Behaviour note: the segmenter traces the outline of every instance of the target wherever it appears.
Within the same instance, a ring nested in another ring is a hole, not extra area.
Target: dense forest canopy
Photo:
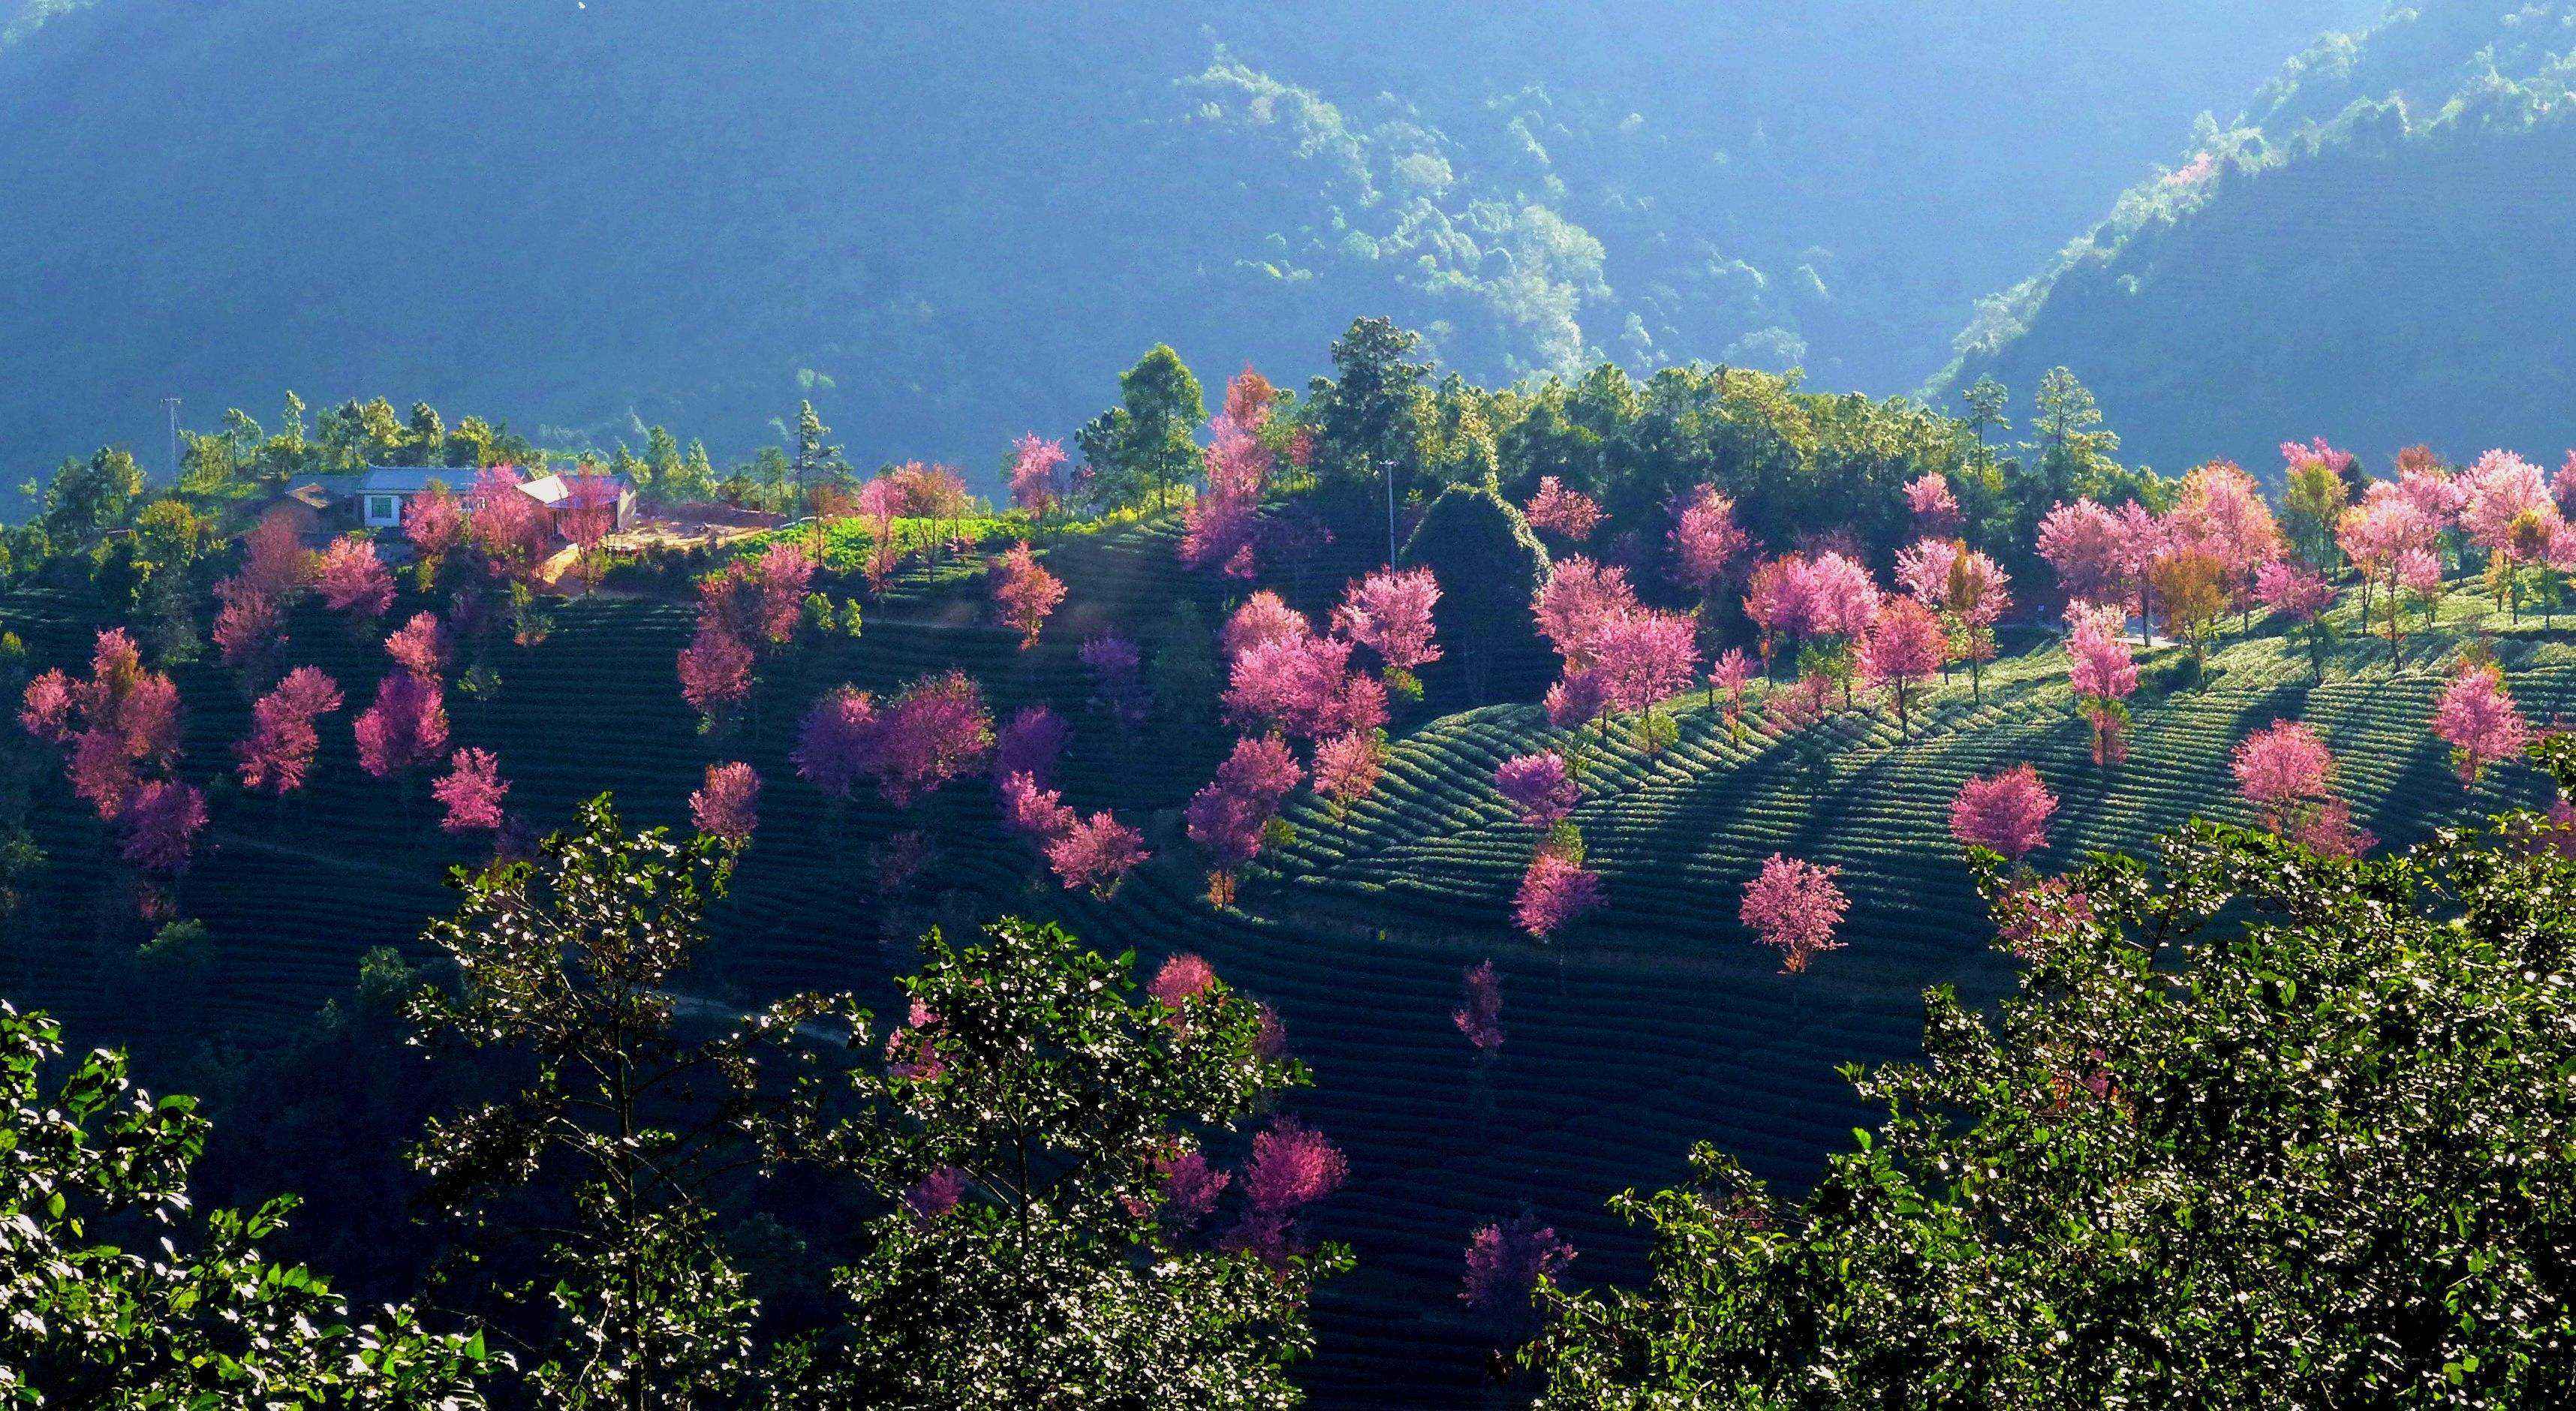
[[[2093,386],[2138,459],[2169,470],[2215,452],[2256,464],[2282,431],[2327,427],[2374,459],[2424,440],[2466,457],[2497,443],[2538,447],[2567,441],[2563,386],[2575,352],[2565,298],[2576,254],[2565,234],[2576,83],[2576,9],[2562,3],[2507,6],[2437,1],[2394,11],[2364,32],[2330,38],[2295,58],[2232,123],[2204,123],[2171,169],[2123,195],[2113,214],[2032,279],[1988,301],[1935,390],[1956,391],[1984,375],[2022,386],[2053,366],[2069,366]]]
[[[267,406],[289,385],[321,404],[396,386],[438,402],[507,407],[543,443],[601,445],[686,421],[725,456],[777,439],[770,409],[809,394],[867,459],[937,456],[989,474],[993,446],[1027,424],[1069,431],[1101,378],[1159,339],[1203,366],[1300,374],[1355,308],[1392,312],[1477,379],[1703,359],[1808,370],[1820,387],[1911,388],[1976,294],[2004,283],[2158,155],[2196,111],[2247,90],[2270,60],[2361,8],[2357,0],[2242,8],[2192,0],[2072,10],[2053,4],[1642,6],[1327,3],[1289,15],[1207,5],[792,4],[721,9],[651,0],[437,6],[16,0],[0,48],[0,186],[12,192],[0,263],[22,274],[5,335],[0,452],[10,484],[111,431],[147,453],[161,444],[164,396],[201,424],[226,405]]]

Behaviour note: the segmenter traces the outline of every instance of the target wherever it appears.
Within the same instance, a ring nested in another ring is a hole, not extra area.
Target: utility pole
[[[1395,457],[1390,455],[1383,459],[1387,506],[1388,544],[1387,567],[1391,570],[1396,567],[1397,552],[1396,541],[1396,517],[1393,481],[1396,465]]]
[[[179,440],[178,417],[182,399],[172,396],[164,399],[168,419],[169,437],[169,467],[172,485],[176,486],[179,476]]]

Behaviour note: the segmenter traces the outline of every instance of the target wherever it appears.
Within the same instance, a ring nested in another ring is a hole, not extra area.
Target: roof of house
[[[561,505],[571,494],[572,478],[556,473],[523,482],[519,489],[551,508]],[[613,473],[598,477],[610,486],[619,500],[634,492],[633,488],[623,475]]]
[[[475,474],[473,468],[453,467],[369,467],[358,477],[354,492],[369,494],[416,494],[425,492],[434,480],[455,491],[470,486]]]

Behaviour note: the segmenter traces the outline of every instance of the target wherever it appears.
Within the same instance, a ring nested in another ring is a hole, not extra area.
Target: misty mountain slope
[[[2327,40],[2291,64],[2230,127],[2204,126],[2185,165],[2125,195],[2111,219],[2072,244],[2044,273],[1990,302],[1937,387],[1952,390],[1990,374],[2025,396],[2050,366],[2070,366],[2095,390],[2129,457],[2172,471],[2217,454],[2267,468],[2282,436],[2323,434],[2379,458],[2420,440],[2458,458],[2501,444],[2551,456],[2574,440],[2563,391],[2576,354],[2569,292],[2576,251],[2576,6],[2439,3],[2396,14],[2366,33]]]
[[[1896,391],[1917,377],[1978,292],[2005,283],[2150,160],[2198,108],[2245,87],[2362,0],[2297,0],[2250,19],[2213,0],[2159,0],[2093,16],[2046,4],[1760,3],[1736,7],[1321,3],[1287,15],[1126,0],[1051,12],[976,0],[903,8],[801,0],[748,8],[633,0],[412,7],[299,0],[18,0],[0,9],[0,185],[13,196],[0,259],[18,277],[0,339],[0,467],[12,483],[109,429],[157,448],[161,397],[182,396],[193,421],[236,403],[267,415],[287,386],[315,402],[379,393],[455,407],[510,407],[557,444],[602,443],[657,421],[738,454],[770,435],[769,419],[810,393],[859,459],[932,454],[984,469],[1017,429],[1063,431],[1110,399],[1111,377],[1154,341],[1170,341],[1211,377],[1251,360],[1294,379],[1354,313],[1386,312],[1428,329],[1435,353],[1480,379],[1576,368],[1600,356],[1805,365],[1820,384]]]

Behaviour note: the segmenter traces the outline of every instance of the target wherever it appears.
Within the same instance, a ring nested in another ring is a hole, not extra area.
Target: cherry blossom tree
[[[1302,1212],[1337,1191],[1348,1178],[1347,1159],[1328,1139],[1293,1118],[1282,1118],[1255,1137],[1241,1184],[1248,1209],[1227,1242],[1231,1247],[1247,1249],[1274,1263],[1297,1251],[1293,1222]]]
[[[1374,794],[1386,764],[1387,750],[1380,735],[1350,732],[1327,739],[1316,747],[1313,770],[1314,792],[1325,801],[1335,825],[1343,824],[1354,807]]]
[[[534,566],[552,532],[546,509],[520,488],[524,479],[515,467],[503,465],[485,468],[476,475],[469,496],[470,511],[468,526],[472,538],[496,576],[518,577]]]
[[[1043,623],[1068,594],[1063,582],[1036,561],[1030,545],[1023,540],[994,561],[990,571],[992,594],[1004,623],[1020,633],[1020,648],[1024,651],[1036,646]]]
[[[2531,729],[2506,688],[2500,669],[2491,663],[2464,663],[2437,701],[2432,722],[2433,734],[2451,746],[2454,766],[2463,781],[2474,785],[2488,766],[2519,755],[2531,740]]]
[[[617,485],[590,464],[585,462],[565,480],[565,495],[555,523],[566,540],[575,548],[576,563],[594,584],[599,571],[597,556],[600,544],[615,530],[620,493]]]
[[[798,742],[790,757],[800,777],[832,797],[847,799],[867,773],[880,724],[874,695],[845,685],[827,693],[811,707],[800,725]]]
[[[1235,895],[1238,870],[1258,856],[1277,818],[1280,803],[1302,780],[1305,773],[1284,741],[1274,736],[1240,739],[1214,779],[1194,795],[1185,811],[1186,834],[1214,863],[1209,879],[1209,897],[1216,905],[1230,905]]]
[[[1514,756],[1496,767],[1494,778],[1496,789],[1521,823],[1543,837],[1567,819],[1579,801],[1580,791],[1562,756],[1553,752]]]
[[[2231,604],[2248,606],[2261,568],[2282,558],[2287,543],[2257,482],[2239,466],[2229,461],[2215,461],[2194,469],[2185,478],[2169,518],[2176,543],[2208,555],[2217,562]]]
[[[1179,551],[1183,562],[1194,568],[1222,568],[1230,577],[1251,578],[1256,570],[1255,541],[1258,534],[1260,503],[1275,464],[1273,454],[1259,436],[1260,422],[1245,423],[1231,409],[1210,420],[1211,444],[1204,456],[1208,484],[1184,512],[1184,532]],[[1267,420],[1267,405],[1256,410],[1247,406],[1242,414]]]
[[[1787,973],[1802,974],[1813,955],[1845,946],[1835,935],[1848,909],[1848,900],[1835,883],[1839,868],[1819,867],[1775,852],[1745,889],[1740,913],[1742,921],[1755,930],[1760,943],[1781,952]]]
[[[2415,446],[2399,452],[2399,492],[2442,533],[2456,530],[2470,496],[2469,487],[2427,446]],[[2566,495],[2558,492],[2558,480],[2551,483],[2564,514],[2567,507]]]
[[[1649,755],[1658,752],[1670,732],[1654,711],[1661,702],[1688,689],[1696,676],[1699,657],[1696,627],[1691,619],[1672,613],[1632,608],[1613,612],[1591,625],[1588,655],[1599,674],[1612,710],[1638,715],[1639,744]]]
[[[749,603],[756,614],[757,632],[745,630],[738,633],[747,644],[762,641],[777,647],[790,643],[801,620],[817,564],[802,545],[783,539],[771,542],[748,573]]]
[[[1066,488],[1063,476],[1068,454],[1061,442],[1042,438],[1030,431],[1012,443],[1008,481],[1013,504],[1040,523],[1063,503]]]
[[[1506,1038],[1501,1014],[1503,1005],[1500,981],[1491,961],[1487,960],[1465,970],[1462,981],[1462,1003],[1451,1015],[1453,1023],[1480,1058],[1498,1051]]]
[[[2058,806],[2058,800],[2042,783],[2034,767],[2026,762],[1995,774],[1970,779],[1962,786],[1951,807],[1949,818],[1952,836],[1964,846],[1986,848],[2017,864],[2031,852],[2046,845],[2046,825]]]
[[[1575,1257],[1575,1250],[1550,1227],[1540,1225],[1526,1213],[1504,1222],[1489,1223],[1473,1231],[1465,1251],[1465,1271],[1459,1297],[1469,1308],[1501,1317],[1515,1328],[1525,1327],[1533,1314],[1533,1296],[1541,1279],[1559,1276]]]
[[[2093,758],[2098,765],[2117,764],[2126,754],[2123,732],[2128,716],[2125,700],[2136,690],[2138,676],[2119,608],[2098,608],[2080,601],[2069,605],[2068,617],[2071,629],[2066,642],[2070,681],[2080,707],[2093,726]]]
[[[1421,667],[1442,658],[1442,651],[1435,643],[1434,608],[1441,595],[1435,576],[1428,567],[1401,571],[1380,569],[1350,586],[1334,616],[1335,631],[1378,654],[1384,664],[1384,678],[1390,690],[1409,698],[1419,698],[1422,691],[1416,674]]]
[[[1276,729],[1296,738],[1315,740],[1342,733],[1374,731],[1388,721],[1385,685],[1374,677],[1352,674],[1348,666],[1353,644],[1343,638],[1308,635],[1256,643],[1235,656],[1224,701],[1229,718],[1246,727]]]
[[[503,826],[502,804],[512,786],[499,775],[497,757],[489,751],[476,748],[457,749],[450,759],[450,772],[433,784],[433,795],[447,812],[440,826],[446,832],[495,831]]]
[[[2255,588],[2255,597],[2287,624],[2299,630],[2307,642],[2314,679],[2321,682],[2326,648],[2330,638],[2322,613],[2334,602],[2334,590],[2322,575],[2302,564],[2284,560],[2268,564],[2259,572]]]
[[[146,670],[132,638],[122,627],[98,632],[87,677],[74,680],[58,669],[39,674],[23,690],[20,722],[33,736],[64,751],[65,774],[76,795],[92,805],[102,821],[117,821],[149,775],[173,767],[180,754],[180,700],[177,688],[168,676]]]
[[[438,680],[406,670],[388,674],[380,683],[373,704],[354,721],[353,732],[362,769],[374,778],[393,777],[438,757],[447,741],[448,723]]]
[[[1041,785],[1052,783],[1055,767],[1072,737],[1071,727],[1048,706],[1034,705],[1022,708],[996,735],[991,768],[997,781],[1012,774],[1025,774]]]
[[[1015,772],[1001,775],[996,782],[1004,825],[1034,841],[1042,850],[1071,831],[1080,820],[1075,812],[1063,804],[1060,790],[1049,788],[1027,772]]]
[[[1585,542],[1605,517],[1598,503],[1589,496],[1566,487],[1555,476],[1542,476],[1534,495],[1523,507],[1524,516],[1532,528],[1553,533],[1570,542]]]
[[[1102,811],[1070,824],[1046,848],[1046,856],[1058,879],[1068,889],[1082,888],[1103,899],[1113,894],[1121,881],[1149,857],[1140,831],[1117,821],[1110,812]]]
[[[1901,735],[1910,739],[1910,701],[1912,690],[1940,669],[1947,656],[1948,636],[1931,610],[1909,597],[1887,599],[1860,645],[1859,665],[1863,679],[1887,691],[1899,718]]]
[[[1937,472],[1928,472],[1904,486],[1904,493],[1918,533],[1930,537],[1946,537],[1956,533],[1962,522],[1960,507],[1947,481]]]
[[[2334,763],[2330,752],[2314,730],[2300,721],[2282,720],[2238,742],[2230,763],[2241,794],[2265,813],[2267,827],[2286,832],[2286,821],[2295,809],[2315,803],[2326,795]]]
[[[433,613],[425,611],[417,614],[385,639],[385,651],[403,668],[426,678],[436,679],[442,675],[451,658],[452,642],[440,619]]]
[[[1176,1021],[1184,1017],[1191,1002],[1211,993],[1220,981],[1212,965],[1197,953],[1181,952],[1167,957],[1144,987],[1147,997],[1172,1013],[1171,1017]]]
[[[701,833],[738,847],[748,843],[757,826],[761,777],[751,764],[740,761],[709,765],[701,788],[693,792],[689,800],[693,826]]]
[[[414,550],[419,586],[426,592],[435,582],[439,569],[446,558],[467,541],[467,529],[464,508],[444,483],[434,482],[424,491],[405,500],[401,512],[401,528]]]
[[[2349,806],[2332,791],[2333,757],[2321,739],[2304,723],[2283,720],[2244,739],[2235,749],[2230,762],[2241,794],[2261,811],[2266,827],[2327,856],[2357,856],[2375,844],[2376,838],[2352,825]]]
[[[901,809],[975,765],[994,744],[992,719],[977,683],[962,670],[919,677],[879,711],[862,755],[863,770],[874,778],[882,798]]]
[[[1274,591],[1262,590],[1254,593],[1231,613],[1219,636],[1220,653],[1230,662],[1252,648],[1281,641],[1306,638],[1313,635],[1313,627],[1304,615],[1289,607]]]
[[[1760,564],[1753,573],[1742,606],[1760,633],[1759,652],[1767,672],[1780,644],[1805,636],[1815,616],[1815,579],[1809,562],[1797,556],[1783,556]]]
[[[1756,675],[1756,664],[1739,649],[1728,649],[1711,667],[1708,678],[1712,707],[1721,691],[1725,697],[1725,716],[1731,740],[1741,744],[1743,733],[1743,712],[1749,685]]]
[[[303,786],[319,748],[317,722],[320,716],[340,710],[345,700],[337,682],[317,668],[303,665],[288,673],[278,686],[253,704],[251,733],[235,745],[239,778],[246,788],[280,797]]]
[[[211,633],[224,664],[244,670],[263,666],[274,653],[283,629],[283,608],[277,599],[254,589],[246,577],[238,576],[219,581],[214,588],[218,606]]]
[[[1576,555],[1557,562],[1534,598],[1533,611],[1540,634],[1547,639],[1570,670],[1591,665],[1598,625],[1613,615],[1643,610],[1623,568]]]
[[[1704,613],[1752,543],[1737,522],[1734,502],[1707,483],[1695,487],[1679,508],[1669,536],[1676,582],[1700,601]]]
[[[330,609],[348,614],[362,626],[381,618],[391,608],[396,590],[391,576],[380,561],[372,540],[346,536],[333,542],[319,557],[315,583],[320,596]]]
[[[1600,905],[1604,896],[1601,878],[1563,851],[1551,848],[1541,850],[1527,867],[1514,900],[1515,923],[1535,940],[1546,941],[1585,913]]]
[[[170,876],[186,871],[195,839],[210,820],[204,797],[195,786],[174,780],[156,780],[140,785],[118,819],[123,832],[121,856],[130,864],[145,871]]]
[[[676,666],[685,702],[701,716],[701,729],[712,730],[727,720],[749,699],[752,690],[754,655],[751,649],[722,627],[701,624],[690,644],[678,654]]]
[[[2127,539],[2119,519],[2088,497],[2050,509],[2038,525],[2037,551],[2056,573],[2061,591],[2071,600],[2123,604],[2127,601]]]
[[[2346,509],[2337,527],[2337,543],[2364,582],[2362,612],[2366,626],[2375,596],[2386,611],[2393,670],[2402,650],[2402,618],[2400,593],[2410,557],[2433,549],[2438,537],[2437,525],[2400,491],[2386,482],[2373,482],[2361,503]],[[2509,523],[2506,537],[2513,538]]]
[[[294,520],[282,509],[269,511],[243,538],[238,576],[250,590],[284,603],[310,584],[313,576],[313,556],[304,546]]]
[[[2542,558],[2564,524],[2540,470],[2520,457],[2499,449],[2483,455],[2463,477],[2467,497],[2461,523],[2473,542],[2488,552],[2490,587],[2499,606],[2510,604],[2517,620],[2522,592],[2522,569]]]

